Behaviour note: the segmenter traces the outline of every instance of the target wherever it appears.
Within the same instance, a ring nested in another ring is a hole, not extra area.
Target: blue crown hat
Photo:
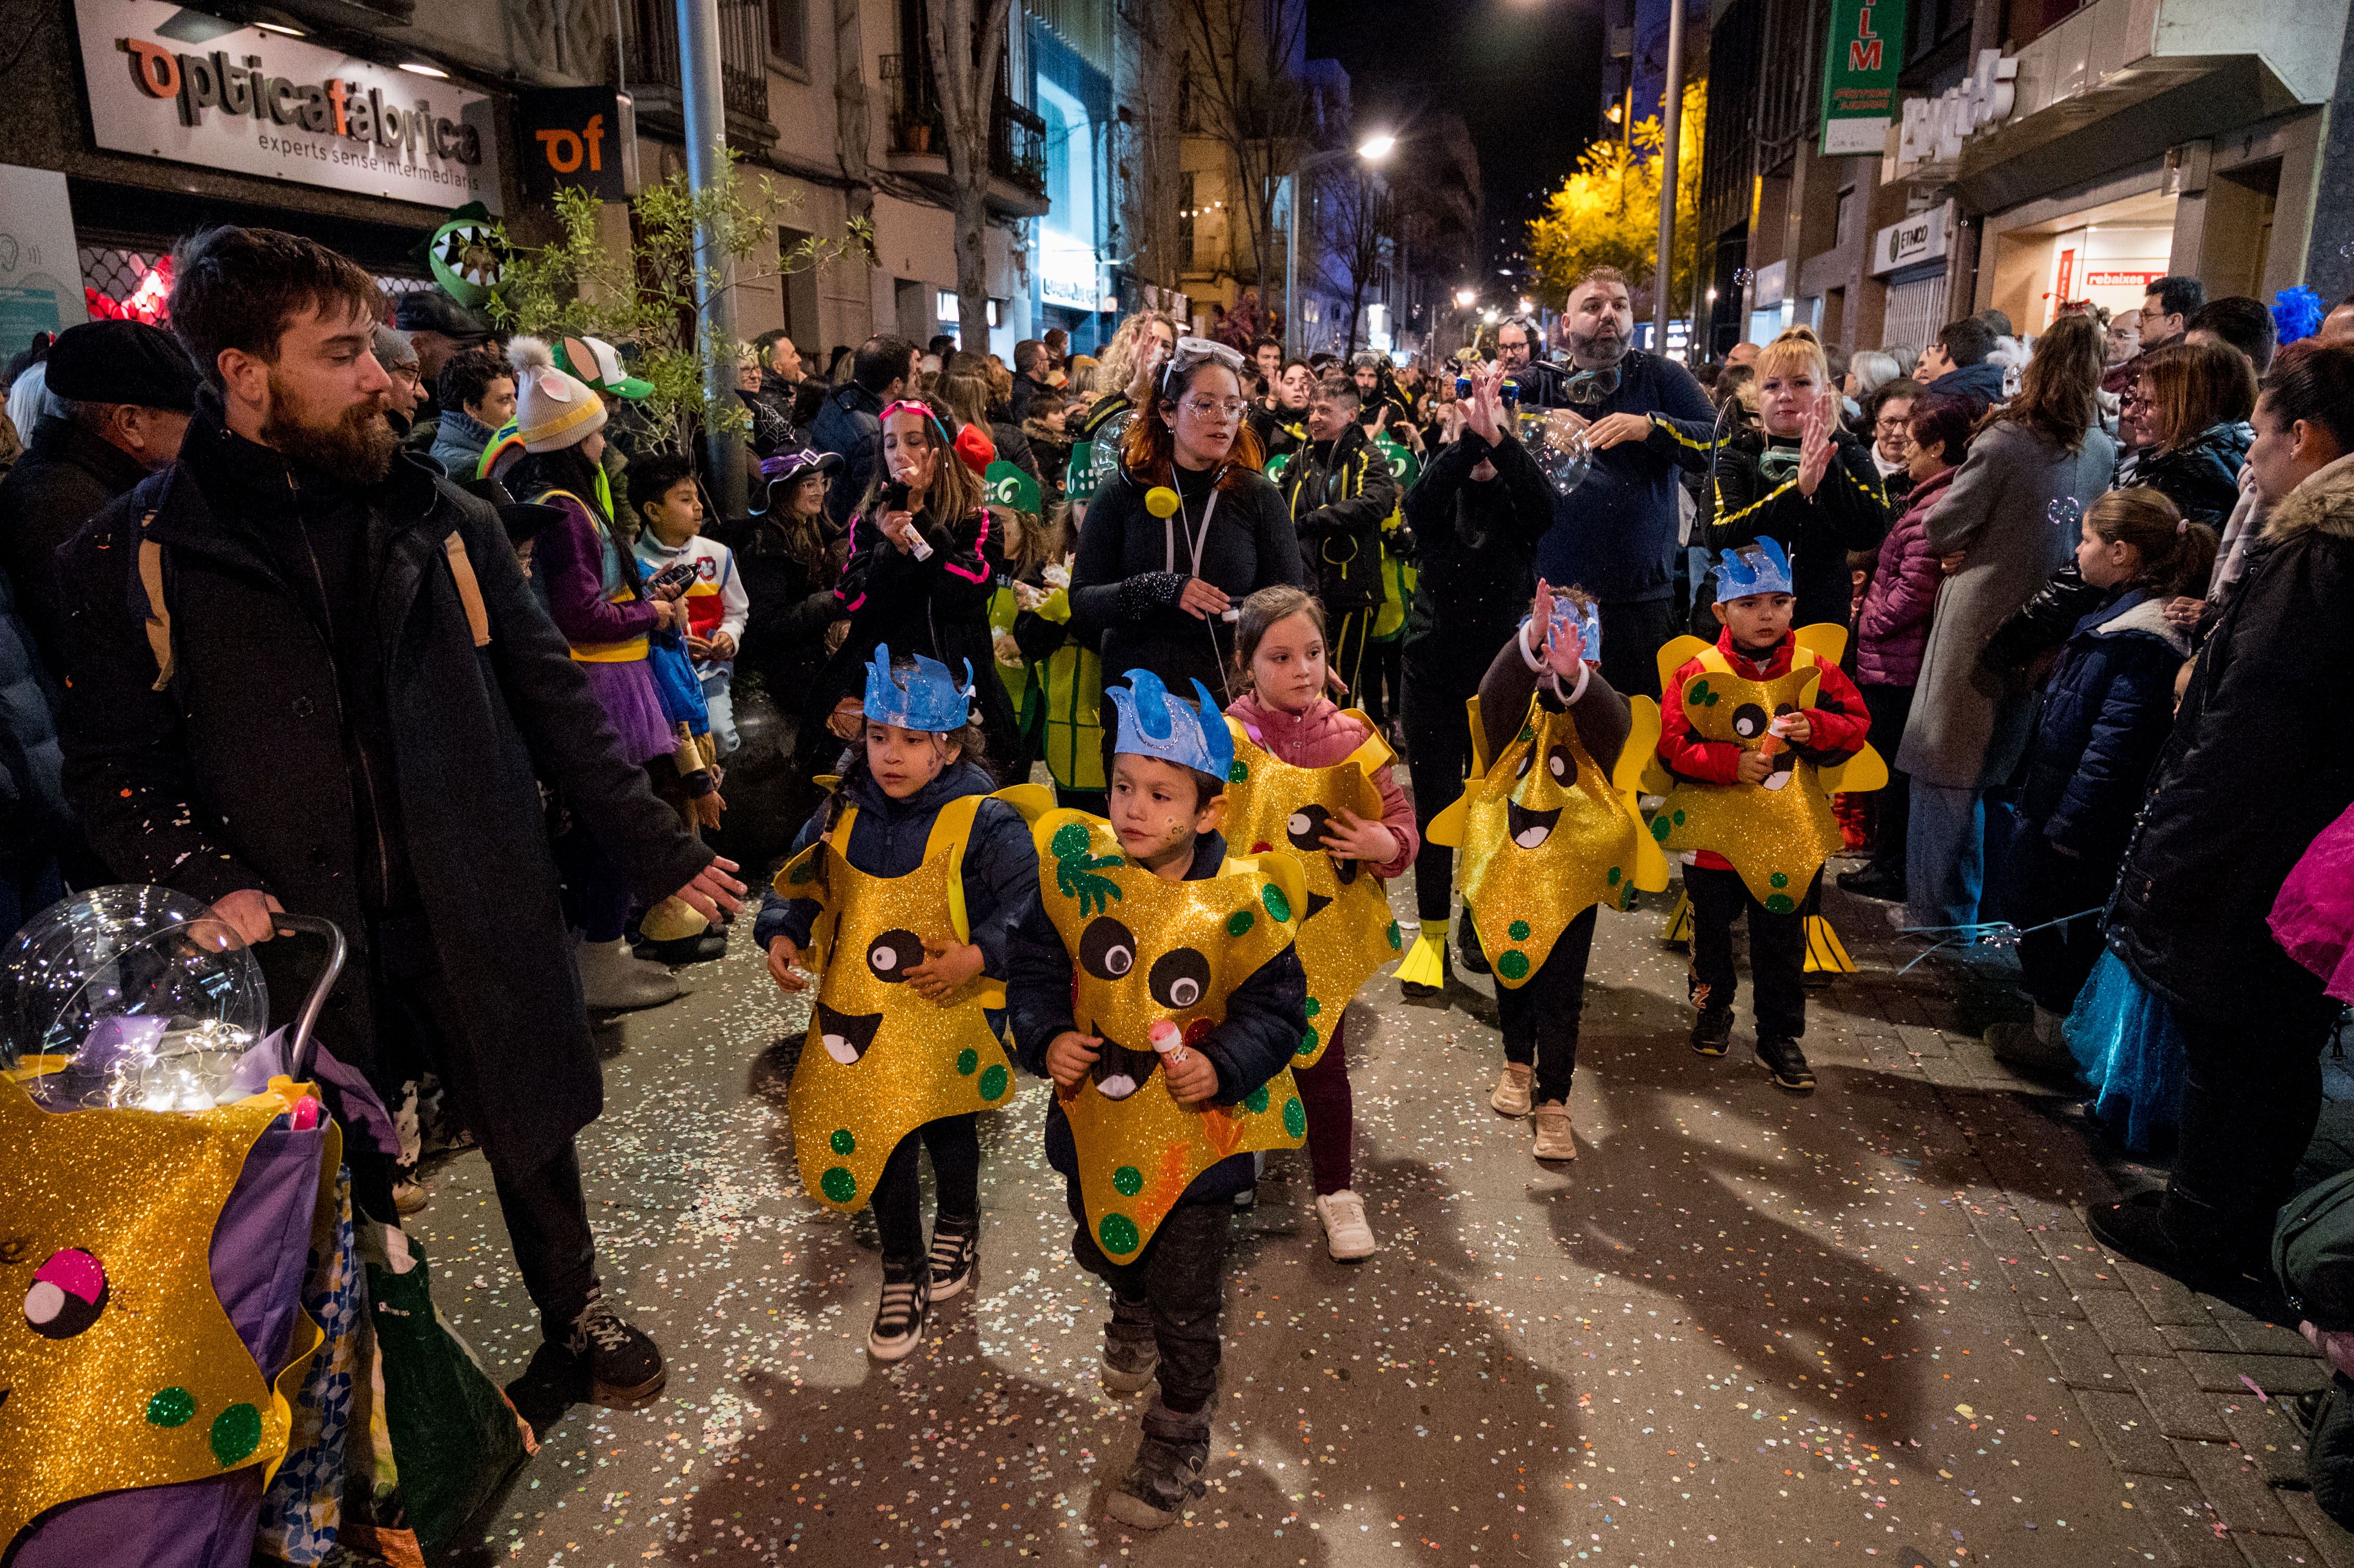
[[[945,664],[923,655],[916,655],[913,672],[894,672],[888,645],[879,645],[867,666],[863,708],[865,720],[918,731],[948,734],[963,728],[970,721],[970,700],[973,694],[971,665],[966,662],[965,683],[960,687]]]
[[[1763,594],[1793,594],[1788,555],[1779,541],[1763,536],[1750,544],[1725,550],[1713,572],[1718,583],[1716,598],[1722,602]]]
[[[1119,713],[1114,752],[1151,757],[1225,780],[1228,778],[1234,757],[1232,735],[1205,686],[1197,679],[1192,681],[1198,705],[1171,696],[1162,682],[1150,671],[1133,668],[1126,673],[1129,686],[1107,690]]]

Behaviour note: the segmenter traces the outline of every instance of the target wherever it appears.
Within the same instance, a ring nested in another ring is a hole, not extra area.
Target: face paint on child
[[[870,722],[865,726],[864,742],[868,770],[885,795],[894,800],[907,800],[919,792],[961,757],[961,747],[933,732],[910,729],[888,724]]]
[[[1157,758],[1124,753],[1115,754],[1109,794],[1109,817],[1123,852],[1134,861],[1165,878],[1179,881],[1189,868],[1194,838],[1214,830],[1222,814],[1223,794],[1199,800],[1197,779],[1188,768]]]

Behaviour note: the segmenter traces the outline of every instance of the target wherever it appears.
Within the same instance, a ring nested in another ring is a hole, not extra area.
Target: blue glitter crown
[[[1716,598],[1722,602],[1760,594],[1792,594],[1793,588],[1787,553],[1779,542],[1770,537],[1762,537],[1750,544],[1725,550],[1714,572],[1718,584]]]
[[[1150,757],[1195,770],[1223,781],[1227,779],[1234,757],[1232,736],[1209,692],[1197,678],[1192,682],[1199,705],[1172,696],[1157,675],[1144,669],[1128,670],[1128,688],[1112,687],[1107,693],[1119,711],[1115,752]]]
[[[917,653],[912,671],[893,671],[888,645],[880,645],[867,665],[863,714],[866,720],[912,730],[944,733],[960,730],[969,723],[972,676],[970,662],[965,662],[965,684],[960,687],[947,667],[938,661]]]

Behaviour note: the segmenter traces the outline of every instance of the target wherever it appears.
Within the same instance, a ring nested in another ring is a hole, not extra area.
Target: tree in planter
[[[1663,131],[1658,116],[1649,116],[1632,126],[1628,145],[1609,138],[1594,142],[1582,154],[1577,167],[1547,199],[1545,209],[1529,227],[1530,249],[1546,300],[1559,307],[1575,281],[1594,266],[1613,266],[1635,281],[1638,302],[1647,301],[1656,268]],[[1697,213],[1706,104],[1706,83],[1695,80],[1684,88],[1676,193],[1678,235],[1684,240],[1670,268],[1670,301],[1691,300],[1702,246]],[[1649,319],[1649,305],[1638,302],[1637,319]]]
[[[715,409],[706,400],[705,366],[738,364],[747,345],[716,336],[698,311],[697,229],[708,224],[717,252],[734,261],[736,284],[793,274],[838,259],[872,260],[872,224],[854,217],[838,238],[808,237],[766,269],[754,264],[763,247],[800,207],[799,196],[763,176],[750,194],[732,176],[698,194],[681,171],[630,200],[631,238],[622,247],[608,247],[598,231],[601,202],[579,188],[559,189],[554,204],[560,237],[543,247],[518,247],[499,228],[493,242],[508,254],[501,284],[485,309],[502,330],[548,338],[591,336],[634,347],[631,372],[653,387],[638,408],[658,444],[686,452],[699,430],[744,431],[749,416],[736,398]]]
[[[940,109],[945,152],[952,194],[960,342],[974,352],[987,352],[988,265],[985,242],[992,126],[1011,0],[928,0],[924,6],[928,56]]]

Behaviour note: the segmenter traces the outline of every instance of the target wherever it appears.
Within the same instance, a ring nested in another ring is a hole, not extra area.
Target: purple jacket
[[[575,496],[552,491],[538,499],[565,512],[564,522],[542,529],[534,549],[534,566],[545,583],[551,620],[575,647],[628,641],[650,633],[656,620],[654,605],[643,599],[618,603],[608,601],[609,579],[619,577],[619,562],[607,560],[610,547],[606,535]]]
[[[1931,548],[1927,533],[1927,516],[1949,487],[1957,470],[1950,468],[1918,485],[1907,497],[1907,509],[1881,545],[1876,568],[1859,615],[1855,680],[1861,684],[1912,687],[1917,683],[1935,605],[1943,578],[1937,556]]]

